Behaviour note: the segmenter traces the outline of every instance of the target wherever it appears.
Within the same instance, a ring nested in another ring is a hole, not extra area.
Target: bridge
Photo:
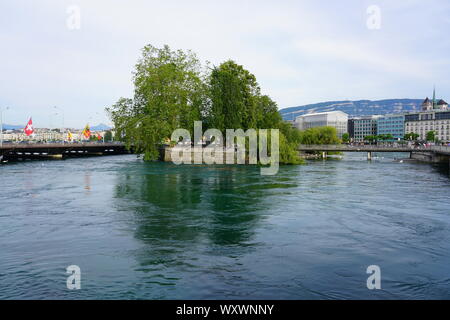
[[[419,146],[397,145],[352,145],[343,144],[339,145],[300,145],[298,150],[302,152],[322,152],[325,157],[326,152],[367,152],[367,157],[369,161],[372,157],[372,153],[377,152],[405,152],[410,153],[410,157],[414,159],[433,162],[439,162],[448,161],[450,156],[450,146]]]
[[[90,143],[55,143],[51,144],[39,143],[24,143],[26,144],[3,143],[0,147],[0,161],[24,160],[29,159],[62,159],[71,157],[96,156],[122,154],[130,153],[122,143],[105,143],[94,142]]]
[[[51,144],[41,143],[28,143],[24,144],[4,143],[0,146],[0,162],[15,160],[38,159],[61,159],[73,157],[96,156],[122,154],[127,154],[131,152],[120,142],[110,143],[89,142],[91,143],[55,143]],[[368,160],[371,160],[373,152],[405,152],[410,153],[410,158],[422,161],[431,162],[450,162],[450,146],[432,146],[426,147],[422,146],[394,145],[353,145],[341,144],[339,145],[299,145],[298,150],[302,152],[322,152],[325,158],[327,152],[366,152]]]

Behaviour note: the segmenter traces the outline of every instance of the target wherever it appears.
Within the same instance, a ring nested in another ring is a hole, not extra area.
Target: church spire
[[[435,91],[435,87],[434,85],[433,94],[433,109],[436,109],[436,100]]]

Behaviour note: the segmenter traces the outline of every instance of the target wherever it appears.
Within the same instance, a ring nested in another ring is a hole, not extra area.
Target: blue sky
[[[190,49],[197,53],[200,59],[217,65],[227,59],[232,59],[243,65],[256,75],[264,93],[270,95],[281,108],[323,101],[351,99],[420,98],[431,96],[434,83],[439,97],[450,101],[450,2],[446,0],[417,1],[413,0],[385,1],[330,0],[298,1],[192,1],[46,0],[3,0],[0,4],[0,108],[10,107],[3,115],[5,123],[24,124],[31,115],[36,127],[62,127],[62,108],[66,126],[81,127],[87,123],[109,122],[103,108],[111,105],[121,96],[132,97],[131,73],[142,47],[147,44],[158,46],[167,44],[174,49]],[[80,29],[70,30],[66,24],[71,15],[66,10],[74,4],[80,11]],[[379,29],[368,28],[366,21],[374,16],[366,12],[370,5],[376,5],[380,12]]]

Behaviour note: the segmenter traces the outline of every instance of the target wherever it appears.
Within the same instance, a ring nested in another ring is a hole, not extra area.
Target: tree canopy
[[[409,133],[408,133],[404,135],[404,140],[416,140],[418,139],[420,135],[416,133],[411,133],[413,132]]]
[[[159,144],[170,137],[174,130],[180,128],[188,129],[192,134],[194,121],[203,121],[204,128],[214,128],[223,132],[227,129],[280,129],[280,163],[300,163],[296,150],[300,137],[297,130],[283,121],[278,111],[277,105],[269,96],[261,94],[261,90],[255,76],[242,66],[231,60],[226,61],[213,68],[202,67],[196,55],[190,51],[172,50],[167,46],[157,48],[149,45],[142,48],[142,56],[138,61],[133,72],[134,90],[134,98],[121,98],[107,110],[115,126],[117,137],[129,146],[133,145],[136,153],[143,153],[146,160],[157,159]]]
[[[342,141],[346,143],[350,142],[350,137],[349,133],[343,133],[342,137]]]
[[[299,140],[301,144],[338,144],[341,142],[337,135],[337,128],[325,126],[327,127],[316,127],[308,129],[304,131],[299,131]]]
[[[132,143],[137,153],[143,153],[146,160],[156,159],[158,155],[158,144],[164,139],[170,136],[173,131],[178,128],[185,128],[192,131],[194,121],[199,119],[205,92],[201,72],[201,66],[195,54],[191,52],[173,51],[167,46],[159,49],[149,45],[142,48],[142,55],[135,67],[133,77],[135,90],[133,99],[121,98],[107,110],[114,124],[119,137],[130,146]]]
[[[429,142],[434,142],[436,139],[436,135],[435,131],[428,131],[426,134],[426,140]]]

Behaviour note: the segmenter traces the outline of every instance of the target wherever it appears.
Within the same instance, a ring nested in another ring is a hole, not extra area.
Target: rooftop
[[[336,110],[338,111],[319,112],[317,113],[311,113],[300,115],[301,116],[311,116],[320,115],[337,114],[345,115],[349,116],[344,112],[340,111]]]

